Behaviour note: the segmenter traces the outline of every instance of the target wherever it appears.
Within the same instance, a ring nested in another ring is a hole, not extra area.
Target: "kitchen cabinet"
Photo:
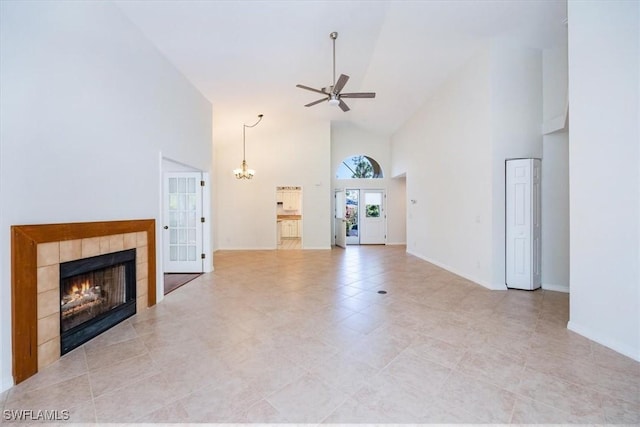
[[[281,220],[281,238],[296,238],[300,237],[300,233],[299,220]]]
[[[286,211],[298,211],[300,208],[300,192],[296,190],[287,190],[282,192],[282,197],[283,209]]]

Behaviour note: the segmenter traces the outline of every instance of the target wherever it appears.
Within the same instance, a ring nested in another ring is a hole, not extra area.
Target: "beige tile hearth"
[[[104,422],[197,423],[554,423],[567,424],[640,423],[640,364],[567,330],[569,295],[546,291],[490,291],[407,254],[404,247],[360,247],[325,251],[232,251],[215,253],[216,272],[203,275],[166,296],[164,301],[139,313],[51,364],[29,379],[0,396],[1,409],[68,410],[72,421],[80,423]],[[82,253],[146,243],[145,236],[134,233],[114,239],[82,240]],[[51,244],[38,251],[43,268],[67,249]],[[44,270],[38,272],[45,278],[52,273]]]

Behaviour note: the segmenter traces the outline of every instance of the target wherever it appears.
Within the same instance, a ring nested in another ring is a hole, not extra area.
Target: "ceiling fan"
[[[330,37],[333,41],[333,85],[331,86],[319,89],[312,88],[301,84],[297,84],[296,87],[322,94],[323,98],[305,105],[306,108],[320,103],[324,101],[328,101],[329,105],[337,105],[345,112],[351,109],[349,108],[342,98],[375,98],[375,92],[341,93],[349,78],[349,75],[341,74],[337,82],[335,76],[335,41],[339,33],[335,32],[330,33]]]

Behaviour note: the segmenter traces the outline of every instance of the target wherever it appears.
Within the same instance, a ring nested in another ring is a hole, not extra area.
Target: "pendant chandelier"
[[[246,128],[252,128],[256,126],[263,118],[263,114],[258,114],[258,121],[252,125],[243,124],[243,159],[241,167],[233,170],[234,175],[238,179],[251,179],[255,174],[255,170],[249,169],[246,160]]]

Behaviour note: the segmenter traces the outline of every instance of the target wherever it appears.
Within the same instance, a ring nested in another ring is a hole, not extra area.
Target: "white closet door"
[[[540,224],[540,161],[536,159],[518,159],[506,161],[506,287],[531,290],[540,286],[541,275],[540,270],[540,237],[541,233]]]

